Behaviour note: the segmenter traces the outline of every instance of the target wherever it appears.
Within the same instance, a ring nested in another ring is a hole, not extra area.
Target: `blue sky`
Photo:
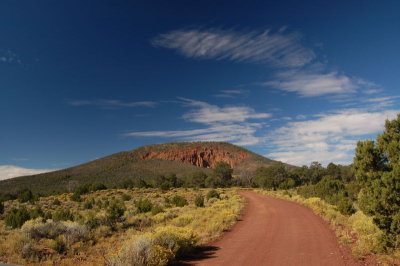
[[[22,1],[6,0],[0,2],[0,120],[0,179],[30,173],[35,169],[58,169],[72,166],[124,150],[131,150],[146,144],[179,141],[211,140],[233,142],[268,157],[297,165],[307,164],[316,160],[324,164],[331,162],[346,164],[351,162],[357,139],[375,138],[383,129],[384,120],[394,118],[400,111],[399,99],[400,69],[400,5],[398,1],[253,1],[52,1]]]

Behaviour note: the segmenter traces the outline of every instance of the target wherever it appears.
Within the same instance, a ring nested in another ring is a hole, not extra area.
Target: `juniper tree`
[[[397,239],[400,232],[400,114],[398,114],[397,119],[391,121],[387,120],[385,126],[384,132],[377,137],[377,142],[370,140],[358,142],[354,159],[353,168],[356,177],[362,186],[359,196],[359,207],[366,213],[374,217],[374,221],[381,229],[385,231],[394,245],[397,245],[400,239]]]

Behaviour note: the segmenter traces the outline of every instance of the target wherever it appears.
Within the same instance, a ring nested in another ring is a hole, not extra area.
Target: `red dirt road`
[[[361,265],[354,259],[346,248],[340,246],[337,238],[326,222],[316,215],[309,209],[293,202],[261,195],[251,191],[242,191],[238,193],[246,199],[247,204],[242,221],[240,221],[218,241],[211,244],[214,250],[204,254],[202,258],[195,259],[184,264],[201,265],[227,265],[231,266],[238,265],[302,266],[324,266]]]

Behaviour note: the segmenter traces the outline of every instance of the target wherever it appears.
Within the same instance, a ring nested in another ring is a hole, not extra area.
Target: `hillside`
[[[175,173],[177,177],[182,179],[194,172],[202,170],[208,174],[218,161],[223,161],[229,163],[234,170],[234,174],[238,175],[244,171],[252,171],[261,166],[269,166],[278,162],[264,157],[240,147],[232,144],[220,142],[192,142],[190,143],[171,143],[145,146],[135,150],[121,152],[80,165],[62,170],[36,175],[19,177],[11,179],[0,181],[0,192],[14,192],[23,188],[28,188],[33,191],[46,194],[70,191],[81,184],[99,182],[109,185],[115,185],[123,180],[130,179],[134,180],[138,178],[149,179],[161,174]]]

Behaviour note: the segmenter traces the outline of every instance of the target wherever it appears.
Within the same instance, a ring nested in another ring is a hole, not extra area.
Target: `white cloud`
[[[400,98],[400,96],[387,96],[383,97],[380,97],[370,98],[362,100],[362,102],[371,104],[371,107],[369,108],[376,110],[383,108],[391,107],[391,106],[395,105],[397,99]]]
[[[108,99],[99,99],[95,100],[72,100],[67,103],[73,106],[81,106],[90,105],[99,106],[104,108],[119,107],[154,107],[158,104],[157,103],[152,101],[147,101],[127,102],[123,102],[118,100]]]
[[[279,67],[297,67],[305,65],[314,59],[315,55],[313,51],[301,45],[301,35],[297,33],[286,33],[284,31],[273,32],[269,30],[262,32],[240,32],[232,30],[208,29],[192,29],[190,30],[176,30],[163,34],[161,34],[152,41],[153,45],[176,50],[186,57],[222,60],[257,62],[265,62],[271,65]]]
[[[183,101],[185,105],[191,106],[196,108],[190,111],[183,115],[183,118],[188,121],[193,122],[205,124],[209,124],[219,122],[223,123],[236,122],[242,122],[249,119],[255,119],[268,118],[272,115],[268,113],[256,113],[251,107],[234,106],[220,107],[203,102],[184,98],[178,98]]]
[[[10,165],[0,165],[0,180],[10,179],[11,178],[21,176],[31,175],[49,172],[55,170],[43,169],[31,169]]]
[[[278,72],[275,76],[274,80],[263,83],[262,85],[276,88],[285,91],[298,93],[300,96],[309,97],[319,96],[329,94],[336,94],[351,93],[355,92],[359,85],[356,80],[336,72],[331,72],[325,73],[319,70],[310,69],[308,70],[294,70]]]
[[[244,124],[210,125],[209,127],[198,129],[186,130],[164,131],[150,131],[132,132],[125,134],[126,136],[143,137],[154,137],[177,138],[181,138],[186,141],[226,141],[234,143],[238,145],[253,145],[258,143],[259,139],[256,137],[254,135],[258,128],[262,128],[262,124],[258,123],[246,123]]]
[[[297,120],[303,120],[307,118],[307,116],[300,114],[299,113],[296,117]]]
[[[367,89],[362,91],[364,92],[362,93],[369,94],[375,94],[383,91],[383,89]]]
[[[188,122],[198,123],[202,125],[200,129],[182,130],[160,131],[146,131],[132,132],[125,134],[126,136],[145,137],[155,137],[178,138],[182,138],[187,141],[228,141],[240,145],[253,145],[259,142],[259,138],[255,136],[256,131],[264,125],[261,123],[247,121],[269,118],[272,115],[268,113],[258,113],[253,109],[249,107],[237,106],[233,106],[221,107],[204,102],[183,98],[179,98],[184,106],[192,108],[181,117]]]
[[[324,164],[331,162],[342,163],[351,163],[355,146],[357,140],[382,132],[384,125],[386,119],[393,119],[400,110],[389,110],[378,112],[371,112],[361,109],[347,109],[328,114],[323,114],[319,115],[313,120],[290,122],[285,126],[277,129],[268,136],[267,140],[271,144],[273,151],[266,156],[292,164],[298,165],[307,164],[313,161],[318,161]]]
[[[216,97],[225,98],[233,98],[239,96],[244,96],[242,95],[246,94],[250,92],[247,90],[221,90],[220,93],[215,95]]]
[[[7,63],[13,63],[20,64],[22,63],[20,59],[19,60],[19,56],[12,51],[10,50],[0,50],[0,62]]]

